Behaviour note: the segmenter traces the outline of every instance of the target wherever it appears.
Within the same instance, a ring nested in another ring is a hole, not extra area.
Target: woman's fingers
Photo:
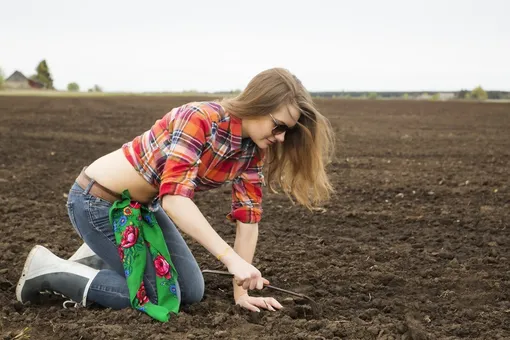
[[[284,307],[275,299],[271,297],[272,298],[266,298],[269,304],[275,308],[278,309],[280,309]]]
[[[237,299],[236,304],[237,304],[246,309],[255,312],[260,312],[260,308],[266,309],[270,311],[275,311],[283,307],[277,300],[271,297],[252,297],[246,294]]]
[[[265,279],[261,278],[253,279],[255,278],[249,278],[242,281],[236,281],[237,285],[242,285],[243,289],[248,290],[258,289],[259,290],[263,289],[265,284],[269,284],[267,283],[270,282]]]
[[[237,303],[242,307],[251,311],[256,312],[260,312],[260,309],[255,306],[247,301],[247,300]]]
[[[260,309],[258,308],[252,303],[254,298],[246,294],[238,298],[236,302],[239,305],[244,308],[254,312],[260,312]]]
[[[244,280],[242,284],[243,289],[248,290],[250,286],[250,280]]]
[[[251,278],[250,285],[250,289],[252,290],[256,288],[258,289],[262,289],[262,287],[258,288],[259,284],[259,281],[262,281],[262,278],[260,272],[256,273],[252,273]]]
[[[276,309],[280,309],[283,307],[277,300],[273,298],[259,297],[250,297],[247,301],[253,305],[262,308],[272,311],[276,311]]]
[[[268,302],[267,300],[263,298],[264,304],[265,304],[265,308],[271,311],[276,311],[274,307],[269,303]]]

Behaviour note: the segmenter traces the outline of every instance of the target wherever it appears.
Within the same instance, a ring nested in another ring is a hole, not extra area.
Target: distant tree
[[[488,96],[485,90],[480,86],[479,86],[474,89],[473,89],[471,93],[471,97],[478,100],[485,100],[489,97]]]
[[[50,73],[46,60],[42,60],[38,65],[36,68],[36,75],[35,75],[30,78],[38,81],[44,84],[45,88],[50,89],[54,89],[53,84],[53,80]]]
[[[409,98],[408,92],[407,94],[406,92],[403,96],[403,99],[406,100]]]
[[[368,99],[369,99],[373,100],[378,98],[378,94],[374,92],[372,92],[368,94]]]
[[[103,90],[100,86],[96,84],[97,85],[95,85],[91,88],[88,89],[88,92],[103,92]]]
[[[78,92],[80,88],[79,89],[79,85],[75,82],[74,82],[67,84],[67,90],[73,92]]]
[[[2,68],[0,68],[0,89],[3,88],[4,82],[5,82],[5,78]]]

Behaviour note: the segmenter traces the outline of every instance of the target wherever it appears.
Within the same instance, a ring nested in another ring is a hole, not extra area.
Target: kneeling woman
[[[115,309],[134,307],[161,321],[168,321],[169,314],[178,312],[180,304],[190,304],[202,300],[205,284],[198,265],[179,231],[190,236],[221,261],[233,275],[234,302],[254,312],[262,308],[274,310],[282,307],[274,298],[248,296],[248,290],[261,289],[267,281],[251,263],[255,251],[262,212],[262,186],[267,182],[271,188],[278,186],[302,205],[310,207],[329,198],[332,191],[325,169],[333,150],[333,134],[328,120],[317,111],[309,94],[298,79],[286,70],[277,68],[261,72],[252,79],[243,92],[234,98],[217,101],[192,102],[173,109],[159,120],[147,131],[125,144],[121,148],[96,160],[81,172],[69,192],[68,211],[73,226],[85,243],[79,251],[85,250],[100,260],[94,264],[85,265],[78,260],[86,257],[76,253],[70,260],[61,259],[42,246],[35,246],[29,254],[17,287],[17,299],[23,303],[32,300],[43,290],[57,292],[84,306],[91,302]],[[227,218],[236,222],[236,239],[233,249],[214,230],[192,200],[194,192],[215,188],[227,182],[232,184],[232,208]]]

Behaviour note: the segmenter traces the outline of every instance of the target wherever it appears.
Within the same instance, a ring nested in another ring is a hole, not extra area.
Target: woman
[[[58,258],[43,246],[35,246],[28,256],[17,289],[17,299],[23,303],[34,299],[40,291],[48,290],[57,292],[85,306],[91,302],[115,309],[132,306],[158,319],[167,320],[166,313],[178,311],[179,304],[195,303],[203,298],[204,284],[200,269],[178,229],[190,236],[221,261],[233,275],[234,302],[249,310],[258,311],[262,308],[274,311],[282,307],[274,298],[249,297],[248,290],[261,289],[268,283],[251,263],[255,251],[262,212],[262,187],[266,182],[272,190],[278,185],[291,198],[309,208],[329,198],[333,190],[324,169],[333,152],[333,135],[328,120],[317,111],[309,94],[298,79],[285,69],[273,68],[262,72],[254,77],[243,92],[236,97],[218,102],[194,102],[173,109],[144,133],[113,152],[98,159],[83,170],[70,190],[68,201],[68,211],[72,224],[85,243],[90,254],[96,254],[107,266],[87,266],[77,261],[81,256],[76,254],[69,260]],[[237,224],[235,244],[233,249],[217,234],[192,201],[194,192],[218,187],[227,182],[232,182],[232,209],[227,218]]]

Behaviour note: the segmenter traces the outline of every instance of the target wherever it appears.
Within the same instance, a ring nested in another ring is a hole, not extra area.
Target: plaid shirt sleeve
[[[244,223],[257,223],[261,220],[262,212],[262,187],[264,184],[264,177],[262,172],[263,168],[264,158],[263,156],[255,155],[245,171],[240,176],[233,180],[232,185],[232,205],[231,212],[227,215],[227,219],[233,222],[237,220]]]
[[[196,186],[195,179],[198,172],[199,160],[204,146],[211,132],[211,123],[206,115],[197,108],[193,106],[180,106],[169,118],[168,128],[170,135],[170,144],[162,151],[166,153],[166,159],[161,177],[161,181],[159,193],[159,197],[166,195],[178,195],[192,198]]]

